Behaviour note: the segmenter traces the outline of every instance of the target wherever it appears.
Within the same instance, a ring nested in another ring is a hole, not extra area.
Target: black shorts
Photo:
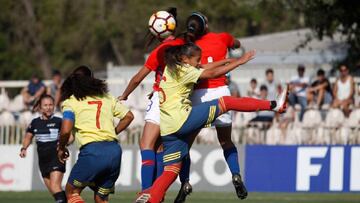
[[[38,159],[39,167],[43,178],[44,177],[48,177],[52,171],[59,171],[63,173],[65,173],[65,162],[64,164],[60,162],[57,156],[57,141],[55,142],[48,142],[42,143],[38,142],[37,144],[37,148],[39,160]]]

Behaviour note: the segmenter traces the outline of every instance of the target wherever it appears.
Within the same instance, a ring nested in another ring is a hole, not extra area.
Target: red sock
[[[85,202],[81,197],[79,194],[74,194],[69,198],[68,199],[68,203],[85,203]]]
[[[165,166],[162,175],[155,180],[157,181],[154,182],[150,192],[151,197],[149,201],[151,203],[159,203],[163,198],[164,197],[167,190],[170,186],[176,179],[179,173],[181,167],[181,163],[177,163],[167,166]]]
[[[246,97],[240,98],[229,96],[224,96],[219,99],[219,104],[224,112],[231,110],[239,111],[244,112],[251,112],[265,110],[271,110],[271,102],[267,100],[263,100],[252,98]]]

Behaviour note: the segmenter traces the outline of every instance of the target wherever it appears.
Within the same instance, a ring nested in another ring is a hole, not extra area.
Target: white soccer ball
[[[152,34],[160,38],[165,38],[169,36],[174,33],[176,26],[176,21],[173,15],[166,11],[158,11],[151,16],[149,20],[149,29]]]

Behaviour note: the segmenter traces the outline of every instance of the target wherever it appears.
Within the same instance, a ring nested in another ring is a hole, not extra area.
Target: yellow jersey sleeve
[[[73,104],[72,106],[71,98],[68,99],[65,100],[65,102],[64,100],[61,106],[62,112],[68,111],[75,112],[74,109]]]
[[[115,98],[114,97],[112,98],[113,102],[112,100],[113,112],[113,116],[120,119],[123,119],[128,112],[129,112],[129,108],[124,105],[119,101]]]

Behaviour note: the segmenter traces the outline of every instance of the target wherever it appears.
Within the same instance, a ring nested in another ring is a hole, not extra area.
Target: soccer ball
[[[155,36],[159,37],[160,38],[165,38],[174,33],[176,26],[176,21],[173,15],[166,11],[158,11],[151,16],[149,20],[149,24],[148,24],[150,32]]]

